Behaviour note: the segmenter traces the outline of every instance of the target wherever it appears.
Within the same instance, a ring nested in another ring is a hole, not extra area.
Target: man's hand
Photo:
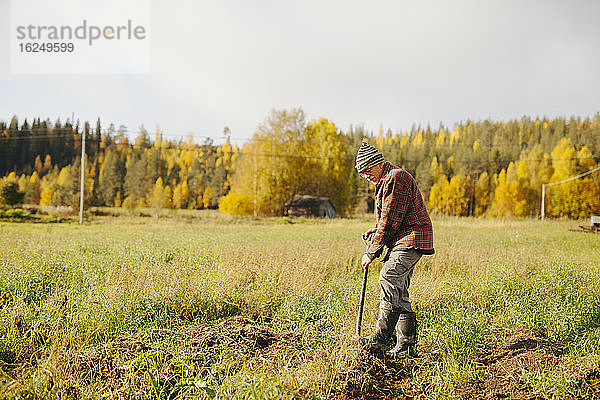
[[[370,240],[370,237],[376,232],[377,228],[370,228],[362,234],[363,239],[366,240]]]
[[[372,261],[367,254],[364,254],[362,258],[361,262],[363,269],[365,269],[369,266]]]

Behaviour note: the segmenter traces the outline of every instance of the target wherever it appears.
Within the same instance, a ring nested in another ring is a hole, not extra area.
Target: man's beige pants
[[[413,312],[408,291],[414,267],[421,258],[422,254],[411,248],[401,248],[391,250],[388,260],[384,264],[380,272],[379,283],[381,289],[380,298],[380,308],[398,311],[402,313]]]

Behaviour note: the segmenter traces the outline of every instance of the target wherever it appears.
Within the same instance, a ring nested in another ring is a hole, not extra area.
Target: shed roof
[[[322,197],[307,195],[296,195],[291,199],[285,203],[285,207],[307,207],[320,204],[327,203],[335,210],[335,207],[328,197]]]

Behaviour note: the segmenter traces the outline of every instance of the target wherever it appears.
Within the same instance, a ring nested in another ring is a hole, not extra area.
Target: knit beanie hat
[[[384,159],[382,153],[378,151],[375,147],[370,146],[366,141],[363,141],[359,149],[356,157],[355,168],[361,173],[374,166],[383,163]]]

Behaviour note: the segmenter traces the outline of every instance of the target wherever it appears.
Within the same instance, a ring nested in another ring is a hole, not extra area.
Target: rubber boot
[[[381,308],[380,306],[378,319],[375,325],[375,329],[373,334],[367,337],[361,338],[361,342],[365,348],[367,350],[374,353],[383,355],[388,345],[401,312],[392,309],[391,307],[387,308]]]
[[[409,357],[413,358],[417,356],[416,352],[417,340],[417,327],[416,314],[413,312],[405,312],[400,315],[395,330],[397,339],[395,347],[386,354],[393,358]]]

